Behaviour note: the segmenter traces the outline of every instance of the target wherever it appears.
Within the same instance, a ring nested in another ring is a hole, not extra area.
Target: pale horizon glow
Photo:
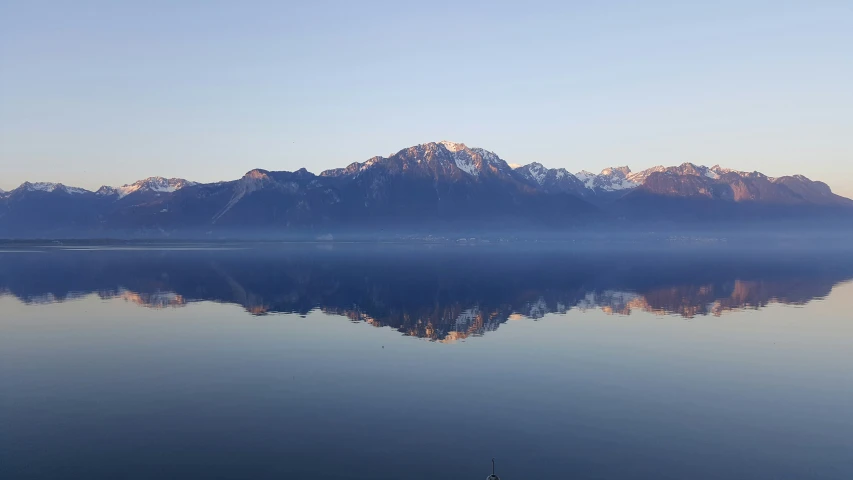
[[[825,182],[837,193],[853,198],[853,28],[853,3],[842,1],[796,2],[726,1],[703,5],[661,2],[590,4],[570,2],[418,2],[260,2],[29,2],[16,0],[0,3],[0,189],[11,190],[25,181],[47,181],[94,190],[102,185],[119,186],[155,175],[204,182],[238,179],[250,169],[319,171],[394,153],[408,146],[445,139],[489,149],[511,164],[538,163],[575,172],[627,165],[633,170],[688,162],[762,172],[772,177],[799,174]]]

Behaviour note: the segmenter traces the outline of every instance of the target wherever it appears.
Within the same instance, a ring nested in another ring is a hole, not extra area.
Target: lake
[[[303,244],[281,245],[10,245],[0,248],[0,479],[286,478],[343,479],[484,479],[494,458],[502,480],[560,478],[601,479],[851,479],[853,472],[853,252],[842,249],[735,248],[704,244],[623,247],[555,245],[373,245]]]

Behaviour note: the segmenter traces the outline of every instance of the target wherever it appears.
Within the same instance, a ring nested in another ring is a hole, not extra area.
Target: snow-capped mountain
[[[515,170],[524,178],[540,186],[544,184],[545,179],[550,172],[548,168],[544,167],[541,163],[534,162],[527,165],[517,167]]]
[[[584,183],[587,188],[596,192],[610,192],[625,191],[633,189],[643,184],[648,177],[653,173],[666,171],[666,167],[662,166],[657,166],[638,172],[634,172],[628,166],[612,167],[603,169],[598,175],[587,171],[581,171],[575,175]]]
[[[527,165],[521,166],[514,169],[516,174],[531,185],[544,191],[550,193],[571,193],[580,196],[586,196],[586,187],[583,182],[564,168],[549,169],[536,161]]]
[[[96,195],[101,196],[108,196],[117,195],[119,194],[118,189],[106,185],[101,187],[95,192]]]
[[[186,187],[195,185],[198,183],[178,178],[150,177],[139,181],[132,184],[126,185],[113,189],[115,194],[122,198],[134,193],[139,192],[172,193]],[[112,188],[110,187],[102,187],[102,191],[105,188]]]
[[[499,174],[509,174],[511,167],[495,153],[481,148],[468,148],[465,144],[446,141],[438,142],[452,153],[454,162],[458,168],[472,175],[477,176],[482,172],[489,172]]]
[[[584,184],[588,189],[592,190],[610,192],[631,189],[639,185],[628,178],[631,171],[629,167],[625,166],[620,167],[605,168],[600,174],[596,175],[586,171],[582,171],[576,174],[576,175]]]
[[[508,176],[512,174],[512,168],[496,154],[481,148],[469,148],[465,144],[447,141],[440,141],[423,144],[404,149],[387,157],[374,157],[362,163],[356,162],[344,168],[333,169],[322,172],[319,176],[330,177],[355,176],[371,170],[382,169],[393,175],[404,174],[439,177],[452,177],[463,178],[462,173],[472,178],[483,176]]]
[[[563,168],[549,169],[541,164],[536,162],[514,169],[520,176],[541,186],[547,191],[570,191],[582,196],[603,195],[609,198],[613,199],[641,185],[649,175],[655,172],[664,171],[667,167],[659,166],[638,172],[633,172],[628,166],[606,168],[597,174],[584,170],[573,175]],[[555,188],[554,182],[560,182],[561,186]]]
[[[82,194],[91,193],[90,191],[80,188],[66,186],[60,183],[40,182],[25,182],[14,191],[28,191],[33,192],[37,191],[50,193],[58,191],[70,194]]]

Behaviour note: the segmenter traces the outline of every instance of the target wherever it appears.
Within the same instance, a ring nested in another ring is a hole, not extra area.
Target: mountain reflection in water
[[[45,249],[39,253],[14,251],[0,254],[0,291],[29,304],[60,302],[94,294],[104,299],[120,298],[150,308],[180,307],[190,302],[209,301],[241,305],[250,314],[323,312],[382,327],[390,327],[406,335],[446,342],[459,340],[497,330],[501,324],[514,319],[538,319],[549,313],[596,310],[622,315],[640,311],[685,317],[718,316],[734,310],[761,308],[772,303],[799,305],[827,296],[835,285],[853,278],[853,257],[830,252],[786,256],[765,253],[694,249],[663,252],[626,252],[513,249],[500,247],[484,248],[358,245],[329,247],[305,246],[253,247],[233,250],[115,249]]]

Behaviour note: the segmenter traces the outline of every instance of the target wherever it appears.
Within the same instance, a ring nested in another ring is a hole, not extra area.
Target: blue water
[[[698,249],[616,253],[491,247],[233,246],[226,248],[9,248],[0,254],[0,422],[0,479],[50,478],[125,479],[170,478],[462,479],[487,477],[494,456],[501,479],[573,478],[592,479],[853,479],[853,256],[831,252],[780,255]]]

